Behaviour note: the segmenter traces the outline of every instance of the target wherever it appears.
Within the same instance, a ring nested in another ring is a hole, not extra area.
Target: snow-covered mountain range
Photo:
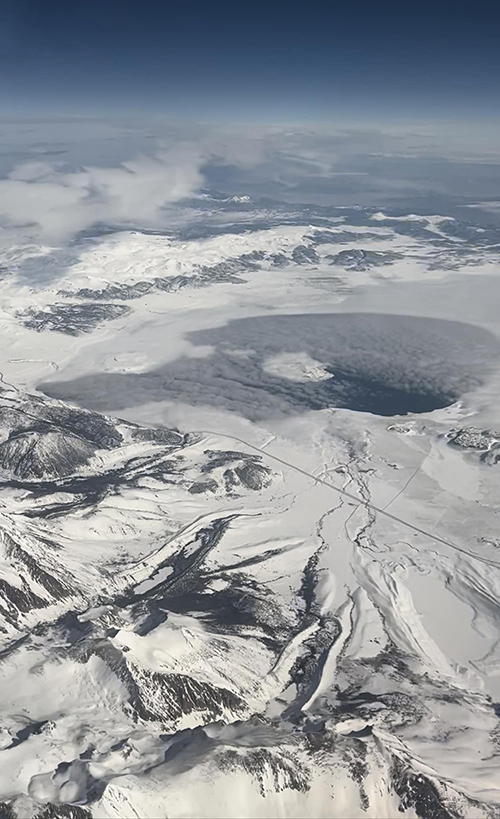
[[[499,474],[500,464],[498,278],[500,231],[438,216],[389,215],[372,210],[300,206],[207,194],[180,207],[168,235],[130,229],[80,237],[64,248],[25,244],[1,250],[0,519],[0,817],[54,819],[189,817],[420,817],[426,819],[496,816],[500,806],[500,643]]]

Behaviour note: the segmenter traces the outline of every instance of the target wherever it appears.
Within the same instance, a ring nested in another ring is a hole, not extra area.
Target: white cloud
[[[155,226],[161,224],[161,207],[190,195],[204,182],[200,171],[203,160],[202,152],[193,144],[181,144],[151,156],[142,155],[113,168],[91,166],[75,173],[63,173],[57,166],[44,162],[28,162],[16,167],[5,180],[0,180],[0,217],[15,226],[34,225],[45,239],[58,240],[99,222],[118,223],[138,223],[144,226]]]
[[[6,120],[0,116],[0,174],[11,168],[9,153],[25,152],[26,161],[0,180],[0,223],[17,233],[29,233],[28,240],[39,239],[53,245],[98,222],[120,226],[165,227],[167,219],[162,207],[194,193],[201,185],[213,186],[220,190],[261,196],[346,205],[352,202],[380,206],[397,198],[407,203],[414,197],[436,193],[455,196],[463,187],[466,171],[470,199],[485,200],[491,191],[491,179],[479,168],[475,175],[457,166],[464,151],[471,151],[477,160],[483,161],[493,144],[490,138],[475,142],[473,129],[441,124],[395,123],[368,127],[336,124],[307,127],[185,123],[159,119],[124,122],[72,117],[46,120]],[[205,182],[200,171],[204,165],[207,169]],[[143,152],[134,159],[127,159],[138,151]],[[3,231],[0,242],[4,242],[7,231]]]

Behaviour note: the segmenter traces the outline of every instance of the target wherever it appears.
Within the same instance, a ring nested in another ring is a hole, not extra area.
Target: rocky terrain
[[[495,314],[499,232],[445,217],[379,213],[375,208],[332,208],[205,193],[179,207],[177,223],[167,232],[103,229],[76,239],[70,247],[13,247],[2,255],[2,354],[0,374],[0,817],[15,819],[126,819],[170,817],[418,817],[422,819],[492,819],[500,809],[498,639],[500,583],[498,552],[498,328]]]

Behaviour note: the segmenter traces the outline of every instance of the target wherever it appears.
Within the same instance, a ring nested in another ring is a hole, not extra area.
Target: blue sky
[[[281,121],[329,121],[341,118],[364,121],[372,118],[497,116],[499,68],[497,33],[500,14],[493,3],[404,2],[308,3],[258,2],[168,2],[156,0],[3,0],[0,11],[0,62],[3,90],[3,113],[154,113],[200,119],[262,122]]]
[[[4,242],[7,228],[60,243],[97,223],[163,227],[173,218],[169,209],[203,189],[337,205],[391,206],[449,213],[476,200],[500,201],[499,62],[497,38],[499,12],[494,5],[429,2],[288,3],[140,0],[0,0],[0,225]]]

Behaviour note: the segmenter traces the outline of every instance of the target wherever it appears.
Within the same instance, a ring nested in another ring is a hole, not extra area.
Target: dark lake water
[[[488,331],[466,323],[409,316],[366,313],[277,315],[233,320],[223,327],[193,332],[188,337],[193,344],[213,347],[212,355],[200,358],[181,358],[146,373],[106,373],[90,375],[73,381],[44,383],[39,387],[48,394],[103,412],[113,412],[151,401],[176,401],[192,405],[220,407],[255,420],[335,407],[389,416],[426,412],[447,406],[481,385],[500,359],[500,342]],[[325,380],[293,380],[280,373],[270,373],[265,370],[267,360],[285,353],[288,359],[305,354],[321,364],[333,376]]]

